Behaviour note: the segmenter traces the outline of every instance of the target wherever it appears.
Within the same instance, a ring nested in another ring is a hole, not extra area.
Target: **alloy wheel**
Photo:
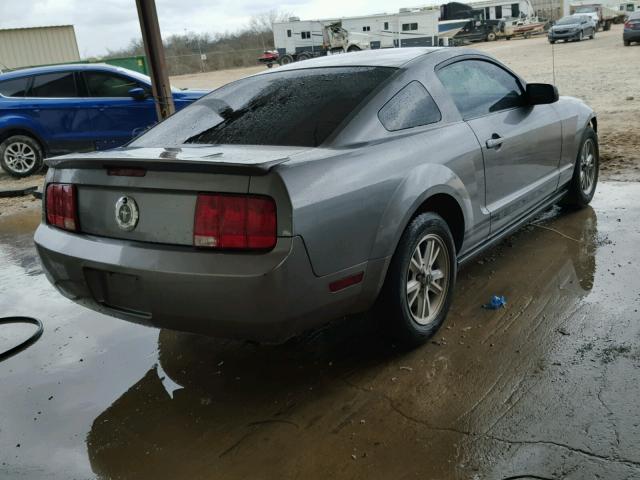
[[[426,234],[417,244],[411,257],[407,273],[406,294],[407,304],[413,318],[419,325],[428,325],[436,319],[446,301],[450,277],[450,269],[449,254],[441,237],[435,234]]]
[[[584,195],[588,197],[590,195],[595,183],[596,166],[595,157],[595,146],[592,139],[587,139],[583,144],[580,156],[580,187]]]
[[[7,167],[16,173],[25,173],[32,169],[35,165],[37,160],[37,153],[31,146],[26,143],[17,141],[9,144],[6,148],[4,154],[4,160]]]

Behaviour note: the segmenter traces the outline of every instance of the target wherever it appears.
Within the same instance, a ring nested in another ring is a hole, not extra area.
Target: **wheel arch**
[[[463,182],[453,171],[442,165],[429,164],[424,166],[406,177],[396,190],[388,206],[381,219],[380,225],[370,258],[391,257],[396,250],[402,234],[413,219],[422,213],[430,211],[439,214],[447,223],[452,233],[457,253],[461,251],[464,241],[467,227],[473,224],[473,209],[471,199]]]
[[[21,126],[10,126],[0,129],[0,142],[2,142],[8,138],[15,135],[23,135],[28,136],[32,138],[38,143],[41,148],[43,152],[43,156],[46,157],[48,153],[47,145],[39,134],[31,128],[20,125]]]

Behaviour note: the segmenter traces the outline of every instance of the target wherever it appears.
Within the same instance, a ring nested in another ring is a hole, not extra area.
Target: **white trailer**
[[[305,21],[292,16],[287,22],[274,23],[273,27],[275,47],[283,63],[341,51],[418,46],[432,46],[438,44],[438,24],[439,10],[431,8],[403,10],[393,14],[380,14],[336,19],[310,20]],[[335,34],[336,25],[343,30],[339,34]]]
[[[484,11],[484,20],[518,19],[536,16],[534,10],[529,0],[480,0],[469,2],[469,5],[475,9],[480,9]]]

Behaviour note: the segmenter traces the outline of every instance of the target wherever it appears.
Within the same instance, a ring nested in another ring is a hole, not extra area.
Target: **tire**
[[[562,203],[567,206],[579,208],[587,206],[591,201],[595,193],[599,172],[599,152],[597,135],[591,127],[586,127],[577,156],[572,178],[569,185],[568,193]],[[588,144],[592,145],[590,151]],[[591,160],[588,159],[591,154]]]
[[[528,32],[523,35],[524,39],[529,39],[531,36],[532,35]]]
[[[384,315],[383,322],[392,335],[404,346],[411,348],[422,344],[439,329],[447,315],[451,302],[456,279],[457,267],[456,252],[452,235],[447,224],[439,215],[432,213],[425,213],[416,217],[404,231],[390,264],[381,295],[381,311]],[[436,253],[431,262],[431,268],[423,261],[419,270],[417,265],[422,257],[426,257],[430,246],[437,246],[438,250],[431,250],[431,254]],[[410,285],[415,288],[414,293],[408,291]],[[439,285],[440,291],[434,288]]]
[[[287,54],[283,56],[278,60],[279,65],[286,65],[294,62],[295,61],[292,55],[288,54]]]
[[[310,59],[312,56],[309,54],[305,52],[304,52],[300,54],[299,54],[297,59],[298,61],[302,61]]]
[[[578,41],[583,41],[584,37],[584,33],[581,29],[579,36]]]
[[[624,47],[625,46],[630,46],[631,42],[627,40],[623,40]]]
[[[362,50],[356,45],[351,45],[350,47],[349,45],[347,52],[356,52]]]
[[[611,24],[612,23],[609,22],[605,23],[603,27],[603,31],[609,31],[611,28]]]
[[[495,41],[497,38],[495,33],[493,32],[489,32],[487,35],[486,41]]]
[[[595,39],[595,29],[593,29],[591,35],[588,37],[592,40]]]
[[[25,135],[13,135],[4,140],[0,145],[0,166],[10,175],[17,178],[23,178],[38,172],[43,168],[43,150],[39,143],[32,137]]]
[[[549,40],[550,45],[551,44],[555,44],[555,40]]]

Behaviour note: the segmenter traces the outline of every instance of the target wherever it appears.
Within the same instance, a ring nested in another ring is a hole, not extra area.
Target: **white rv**
[[[502,1],[498,0],[481,0],[469,2],[469,5],[475,9],[482,9],[484,12],[484,20],[495,20],[515,18],[523,18],[536,16],[534,10],[529,0],[506,0]]]
[[[274,43],[282,64],[297,60],[339,51],[416,46],[430,46],[438,44],[438,24],[439,10],[430,8],[422,9],[403,10],[394,14],[382,14],[334,19],[303,21],[294,16],[286,22],[273,24]]]

